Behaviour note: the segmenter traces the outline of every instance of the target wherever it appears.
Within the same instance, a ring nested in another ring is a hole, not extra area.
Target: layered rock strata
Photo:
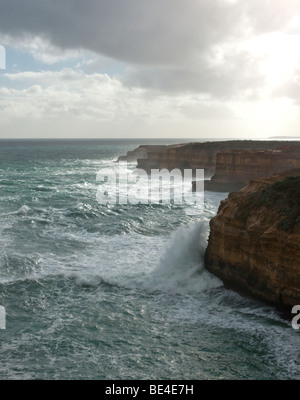
[[[233,289],[242,294],[246,294],[274,305],[290,313],[293,305],[300,304],[300,169],[271,177],[258,179],[251,182],[239,192],[231,193],[226,200],[222,201],[217,214],[210,222],[210,234],[205,256],[205,264],[207,269],[222,280],[227,288]]]
[[[205,176],[210,178],[216,171],[217,162],[220,153],[231,150],[267,150],[276,149],[290,142],[286,141],[231,140],[233,141],[222,141],[197,143],[190,143],[171,145],[142,145],[132,151],[130,151],[124,156],[119,156],[118,161],[137,162],[137,167],[142,169],[150,173],[152,169],[161,169],[165,168],[169,170],[177,168],[181,170],[188,169],[196,170],[197,169],[205,169]],[[230,167],[228,163],[233,162],[228,157],[224,162],[225,169]],[[222,161],[219,159],[220,169]]]
[[[240,189],[250,182],[250,180],[261,177],[265,177],[291,169],[300,168],[300,143],[296,144],[290,145],[273,150],[232,150],[218,153],[216,157],[216,172],[209,182],[206,183],[206,188],[210,190],[223,191],[232,191]]]

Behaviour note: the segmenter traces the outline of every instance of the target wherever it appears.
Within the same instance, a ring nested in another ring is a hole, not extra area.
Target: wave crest
[[[181,227],[173,234],[164,254],[161,258],[158,266],[152,272],[148,278],[146,285],[148,289],[165,291],[170,292],[189,292],[193,291],[200,292],[222,285],[221,281],[206,270],[204,266],[204,256],[207,244],[208,230],[207,225],[202,222],[198,222],[191,227]]]

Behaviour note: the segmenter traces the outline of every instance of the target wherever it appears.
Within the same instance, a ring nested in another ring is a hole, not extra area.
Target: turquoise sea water
[[[228,194],[205,192],[204,206],[162,204],[102,205],[97,202],[97,173],[105,168],[115,168],[117,157],[138,146],[143,141],[0,141],[0,304],[6,309],[6,330],[0,330],[0,379],[300,379],[300,334],[272,308],[245,298],[225,289],[220,281],[204,269],[203,256],[207,242],[209,220],[217,211],[219,203]],[[122,167],[133,175],[134,164]]]

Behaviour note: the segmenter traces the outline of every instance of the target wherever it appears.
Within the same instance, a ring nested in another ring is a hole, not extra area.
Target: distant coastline
[[[300,140],[300,136],[273,136],[268,138],[269,139],[289,139],[296,140]]]

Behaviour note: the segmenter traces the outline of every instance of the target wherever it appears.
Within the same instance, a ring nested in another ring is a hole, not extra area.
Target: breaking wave
[[[188,292],[192,291],[201,292],[222,285],[221,281],[206,270],[204,264],[204,256],[207,243],[208,230],[206,224],[202,222],[198,222],[191,227],[180,227],[171,237],[164,254],[162,256],[157,267],[150,274],[145,285],[153,290],[158,290],[170,292]]]

